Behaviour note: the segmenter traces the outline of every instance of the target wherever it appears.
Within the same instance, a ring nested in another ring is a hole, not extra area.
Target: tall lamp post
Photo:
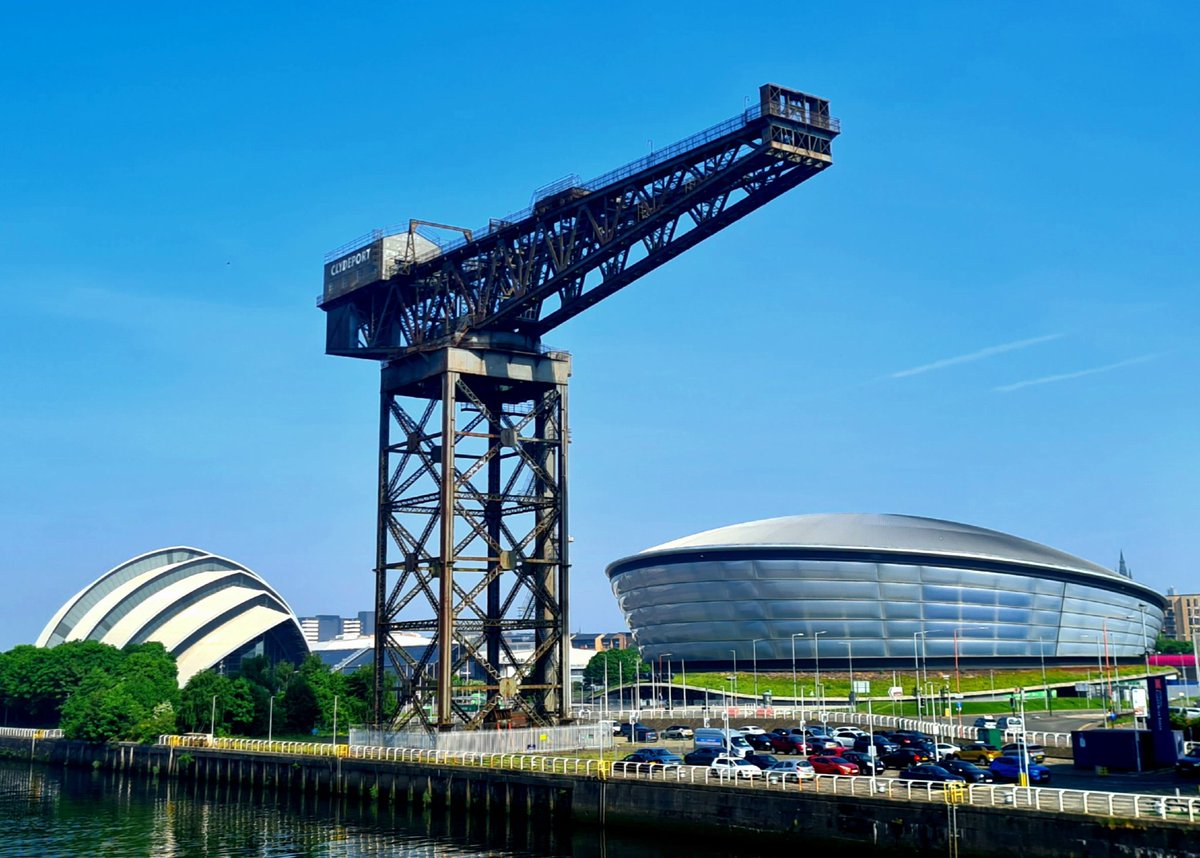
[[[669,689],[664,690],[664,677],[662,667],[662,661],[665,656],[673,655],[672,652],[661,653],[658,657],[658,677],[660,689],[660,694],[662,694],[667,702],[666,708],[670,709],[669,696]],[[668,666],[669,669],[669,661]]]
[[[1095,638],[1097,645],[1097,654],[1098,674],[1100,678],[1100,693],[1103,698],[1104,692],[1104,678],[1105,676],[1103,667],[1102,652],[1103,639],[1101,635],[1097,634],[1084,634],[1080,637],[1087,638]],[[1109,726],[1108,709],[1109,701],[1104,701],[1104,717],[1105,727]]]
[[[1053,714],[1050,691],[1048,687],[1045,664],[1045,638],[1039,640],[1040,646],[1040,652],[1041,670],[1043,681],[1043,689],[1045,704],[1044,708],[1048,713]]]
[[[755,707],[759,702],[759,693],[757,667],[757,653],[756,649],[757,643],[768,639],[752,639],[752,655],[754,691],[755,701]]]
[[[213,694],[212,701],[210,723],[210,743],[215,736],[215,712],[217,699],[217,695]]]
[[[798,686],[796,666],[795,641],[797,637],[804,637],[804,633],[795,633],[791,635],[791,650],[792,662],[793,684],[793,707],[797,706],[798,692]]]
[[[917,718],[921,718],[922,712],[921,685],[920,654],[923,654],[925,636],[928,630],[921,630],[913,633],[914,649],[915,696],[915,700],[917,712]],[[919,636],[921,639],[921,650],[918,652],[917,641]]]
[[[959,632],[965,629],[985,629],[989,627],[985,625],[977,624],[976,625],[958,626],[954,628],[953,633],[954,651],[956,695],[961,699],[961,677],[959,667],[959,655],[958,638]],[[962,720],[961,704],[958,713],[959,726],[961,726]]]
[[[732,682],[734,705],[737,705],[736,701],[738,696],[737,681],[737,672],[736,649],[730,649],[733,659],[733,665]]]
[[[823,690],[821,686],[821,682],[819,658],[819,637],[828,633],[824,630],[813,633],[816,671],[815,675],[816,687],[815,691],[818,699],[818,707],[821,707],[823,700]]]

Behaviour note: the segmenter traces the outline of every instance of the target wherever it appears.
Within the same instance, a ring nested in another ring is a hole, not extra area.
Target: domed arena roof
[[[664,543],[612,564],[610,572],[628,561],[651,555],[707,550],[776,547],[873,551],[956,557],[969,557],[1054,568],[1119,578],[1114,571],[1053,548],[1008,534],[975,526],[930,518],[893,514],[814,514],[758,520],[710,530]]]
[[[71,640],[92,640],[119,647],[155,640],[176,656],[180,685],[199,671],[255,654],[297,662],[308,653],[298,619],[282,597],[256,573],[233,561],[195,548],[174,546],[140,555],[110,570],[66,602],[45,627],[36,644],[47,648]]]

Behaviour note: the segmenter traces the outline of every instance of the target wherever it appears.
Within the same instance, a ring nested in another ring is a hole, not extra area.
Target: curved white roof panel
[[[680,538],[643,551],[633,557],[698,550],[775,547],[822,548],[969,557],[1042,566],[1119,578],[1115,572],[1062,551],[1005,533],[965,524],[923,517],[893,514],[814,514],[766,519],[723,527]]]
[[[223,660],[269,649],[275,656],[298,662],[308,652],[297,618],[282,597],[253,571],[231,560],[191,547],[172,547],[143,554],[113,568],[83,589],[59,609],[38,638],[37,646],[54,646],[67,640],[93,640],[119,647],[157,640],[176,656],[181,686],[198,671],[215,666]]]

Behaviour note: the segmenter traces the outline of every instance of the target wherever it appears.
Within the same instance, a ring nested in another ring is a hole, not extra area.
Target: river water
[[[4,762],[0,762],[0,856],[247,856],[534,856],[559,855],[583,858],[658,858],[683,854],[695,858],[757,854],[758,850],[654,839],[653,835],[617,835],[592,829],[554,831],[548,822],[533,817],[515,824],[503,819],[458,818],[353,800],[320,799],[236,785],[199,785],[170,779]]]

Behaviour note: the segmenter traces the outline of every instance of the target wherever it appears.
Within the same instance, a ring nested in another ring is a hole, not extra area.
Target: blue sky
[[[843,122],[833,168],[552,333],[547,340],[572,352],[573,629],[623,626],[602,570],[609,561],[686,533],[755,518],[815,512],[897,512],[947,518],[1014,533],[1113,567],[1122,548],[1138,578],[1156,587],[1200,590],[1191,542],[1199,518],[1197,430],[1198,215],[1196,11],[1188,4],[857,4],[734,12],[727,4],[457,4],[7,4],[0,16],[7,37],[0,63],[0,287],[0,395],[0,649],[33,640],[57,606],[88,580],[132,555],[168,544],[190,544],[243,561],[277,586],[301,614],[371,607],[377,366],[323,355],[323,314],[315,307],[324,252],[372,228],[416,218],[472,226],[526,205],[532,190],[570,172],[592,177],[734,114],[768,80],[825,96]]]

